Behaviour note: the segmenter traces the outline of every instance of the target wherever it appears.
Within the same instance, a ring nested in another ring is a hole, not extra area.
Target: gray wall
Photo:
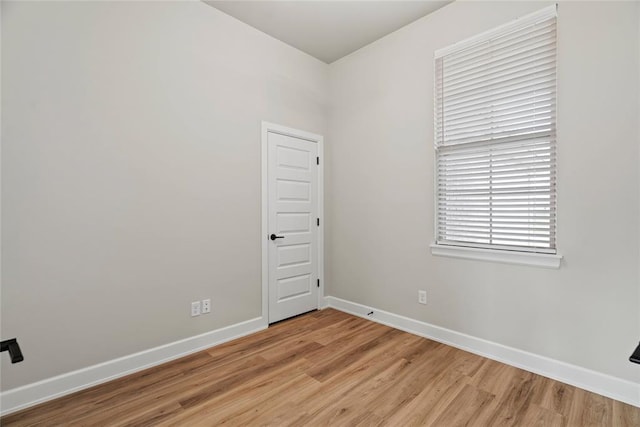
[[[261,243],[260,122],[266,120],[325,135],[327,65],[198,2],[144,2],[2,3],[2,338],[18,336],[26,360],[13,366],[2,356],[2,386],[5,390],[256,317],[261,315]],[[190,318],[190,301],[212,297],[212,314]]]
[[[328,242],[328,294],[629,380],[640,383],[640,370],[627,360],[640,337],[639,256],[638,21],[638,2],[561,2],[558,11],[558,249],[565,258],[559,271],[431,256],[429,246],[433,239],[433,51],[549,5],[543,2],[456,2],[330,65],[329,159],[331,180],[331,233]],[[428,306],[417,304],[417,289],[427,289]]]
[[[561,3],[559,13],[559,103],[558,122],[559,188],[558,245],[565,259],[559,271],[434,257],[428,252],[433,236],[433,198],[432,99],[433,51],[542,7],[548,3],[504,2],[456,2],[329,66],[315,60],[201,3],[2,3],[2,337],[18,336],[28,359],[15,366],[2,357],[2,389],[8,389],[260,316],[260,120],[266,120],[326,135],[325,224],[327,294],[343,298],[637,382],[640,372],[626,360],[640,336],[640,229],[638,16],[638,3]],[[213,314],[189,318],[190,301],[212,297]],[[417,305],[417,289],[428,289],[429,305]]]

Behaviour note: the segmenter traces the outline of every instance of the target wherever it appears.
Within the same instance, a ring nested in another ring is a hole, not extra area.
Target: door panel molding
[[[292,137],[312,142],[317,144],[317,155],[320,160],[317,166],[317,216],[321,219],[318,226],[315,219],[311,218],[311,227],[317,227],[317,266],[319,282],[317,308],[325,307],[324,298],[325,289],[324,270],[324,226],[325,222],[324,209],[324,191],[323,187],[324,177],[324,143],[323,136],[268,122],[263,120],[261,134],[261,169],[262,191],[262,224],[261,228],[262,278],[262,321],[267,326],[269,322],[269,248],[270,240],[266,237],[273,231],[269,229],[268,170],[268,147],[269,133]],[[301,154],[292,151],[282,153],[293,165],[297,160],[302,161]],[[292,196],[300,197],[304,194],[303,189],[290,186],[284,190],[290,191]],[[291,218],[291,227],[300,219]],[[291,173],[295,175],[296,169],[291,167]]]

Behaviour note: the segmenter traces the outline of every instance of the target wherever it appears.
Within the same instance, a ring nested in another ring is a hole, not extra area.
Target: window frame
[[[479,43],[486,42],[516,29],[525,27],[545,18],[555,18],[557,23],[557,5],[553,5],[477,35],[468,39],[436,51],[434,59],[434,241],[430,246],[432,255],[525,265],[548,268],[559,268],[562,257],[557,250],[557,188],[553,187],[552,194],[555,199],[555,208],[553,216],[554,224],[550,231],[555,233],[555,244],[553,248],[527,249],[489,244],[457,242],[453,243],[438,242],[440,221],[439,185],[438,168],[439,164],[438,139],[437,135],[439,122],[437,116],[438,105],[436,96],[438,73],[437,69],[438,59],[448,54],[461,51]],[[553,172],[557,171],[557,160],[553,164]],[[557,124],[557,108],[554,113],[554,120]],[[557,55],[554,65],[557,69]],[[556,90],[555,101],[557,106],[557,94]],[[557,74],[555,80],[557,84]]]

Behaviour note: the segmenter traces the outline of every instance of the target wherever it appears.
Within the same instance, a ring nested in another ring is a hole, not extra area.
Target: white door
[[[268,239],[268,260],[269,324],[318,308],[318,232],[317,227],[318,205],[318,188],[317,143],[269,131],[268,136],[267,168],[268,190],[268,234],[263,238]]]

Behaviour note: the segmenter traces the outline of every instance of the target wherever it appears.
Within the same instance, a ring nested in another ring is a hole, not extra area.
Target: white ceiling
[[[325,62],[330,63],[418,19],[451,2],[447,1],[418,0],[354,1],[349,0],[331,1],[302,0],[296,1],[273,1],[207,0],[206,3],[234,17],[243,22],[268,34]]]

